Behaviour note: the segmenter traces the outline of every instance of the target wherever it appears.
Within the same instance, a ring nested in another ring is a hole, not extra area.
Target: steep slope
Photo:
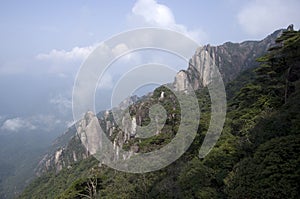
[[[186,90],[187,88],[186,84],[187,78],[191,83],[194,90],[196,90],[202,87],[207,85],[211,76],[212,70],[211,66],[213,62],[218,67],[221,74],[224,82],[226,83],[234,79],[243,71],[258,66],[256,59],[266,53],[269,48],[275,44],[275,41],[282,32],[282,30],[278,30],[273,33],[264,39],[260,41],[247,41],[240,43],[235,43],[227,42],[222,45],[218,46],[214,46],[206,45],[197,49],[195,53],[189,61],[189,65],[187,70],[181,70],[177,75],[175,79],[174,85],[177,90]]]
[[[178,160],[169,166],[159,171],[145,174],[130,174],[118,172],[103,165],[98,168],[97,163],[91,156],[85,160],[79,160],[69,168],[65,167],[58,173],[50,172],[38,179],[30,185],[21,197],[25,198],[36,197],[80,198],[84,196],[104,198],[240,198],[299,198],[299,187],[300,171],[298,166],[300,162],[299,150],[300,142],[299,133],[300,109],[299,105],[300,93],[300,60],[300,31],[287,31],[276,41],[279,45],[259,60],[263,62],[261,66],[254,68],[249,67],[246,71],[237,76],[235,80],[228,83],[226,89],[230,94],[228,98],[229,104],[227,120],[222,135],[214,149],[203,160],[196,157],[209,123],[209,97],[206,89],[201,89],[197,94],[202,110],[197,137],[186,153]],[[132,125],[128,131],[129,136],[114,128],[111,134],[111,139],[113,140],[122,135],[121,147],[142,152],[147,152],[157,149],[170,141],[174,135],[179,121],[176,116],[179,110],[178,104],[170,92],[163,87],[156,89],[152,95],[138,102],[131,106],[131,113],[138,118],[136,122],[146,123],[150,120],[147,116],[147,106],[160,100],[161,93],[165,92],[165,97],[161,101],[168,113],[168,119],[165,126],[158,135],[149,139],[138,140],[132,135]],[[100,125],[106,125],[109,120],[109,111],[107,116],[100,118]]]
[[[88,126],[90,122],[90,118],[95,116],[94,113],[88,112],[83,119],[69,128],[67,130],[64,134],[56,139],[49,150],[40,161],[38,165],[35,170],[37,176],[39,176],[46,172],[50,172],[52,171],[59,172],[62,168],[67,167],[71,165],[80,160],[86,159],[90,154],[81,142],[84,138],[82,137],[86,136],[85,131]],[[96,115],[102,127],[109,136],[115,135],[117,130],[117,126],[113,120],[110,111],[101,111]],[[136,96],[132,96],[122,101],[119,107],[121,109],[127,105],[137,102],[140,99]],[[126,142],[129,137],[126,131],[127,138],[118,141],[120,142],[117,144],[122,146],[124,142]],[[76,125],[80,125],[81,130],[77,131]]]
[[[215,63],[218,67],[225,83],[231,81],[243,71],[258,66],[258,63],[254,60],[267,52],[268,48],[274,45],[276,39],[282,32],[282,30],[278,30],[261,41],[247,41],[240,43],[234,43],[228,42],[219,46],[212,46],[208,45],[198,48],[190,60],[189,65],[187,70],[181,70],[176,76],[173,85],[177,91],[182,91],[187,90],[187,85],[185,82],[189,80],[192,84],[194,90],[197,90],[207,85],[212,72],[210,66],[211,62]],[[62,143],[58,146],[54,146],[45,156],[41,161],[37,169],[37,175],[44,171],[54,170],[59,171],[63,168],[79,160],[84,159],[88,156],[88,152],[82,146],[78,146],[80,141],[79,137],[81,133],[80,132],[75,136],[76,131],[73,126],[66,134],[57,140],[58,144],[62,138],[68,135],[74,135],[69,137],[68,142]],[[124,132],[125,134],[118,129],[115,123],[109,115],[112,114],[103,112],[98,114],[99,121],[102,125],[110,137],[114,134],[116,150],[121,147],[130,140],[130,132],[134,131],[134,129],[130,129],[130,126],[142,123],[142,120],[147,119],[147,111],[141,113],[137,110],[136,121],[123,121],[124,125],[128,131]],[[130,103],[138,101],[135,95],[129,101]],[[137,147],[132,147],[132,153],[138,151]],[[141,109],[138,104],[135,109]],[[167,117],[172,118],[172,113]],[[203,56],[203,52],[207,52],[205,56]],[[118,135],[116,137],[116,131],[119,131]],[[129,103],[125,101],[122,103]],[[123,107],[121,103],[120,108]],[[54,148],[57,151],[53,151]]]

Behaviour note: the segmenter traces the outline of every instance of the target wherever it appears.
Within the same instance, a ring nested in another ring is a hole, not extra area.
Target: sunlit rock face
[[[73,128],[72,131],[68,131],[63,135],[57,139],[53,145],[53,149],[46,154],[45,154],[43,158],[39,163],[35,171],[38,176],[45,172],[52,171],[58,172],[64,168],[65,167],[67,167],[71,165],[79,160],[85,159],[89,156],[89,152],[84,148],[79,137],[74,130]],[[72,134],[68,136],[66,137],[67,134]],[[67,141],[63,139],[65,139],[70,139]],[[57,144],[56,142],[61,142]]]
[[[87,112],[83,118],[76,124],[78,128],[76,130],[75,125],[67,130],[65,133],[54,142],[52,147],[49,151],[43,158],[36,169],[37,176],[48,171],[59,171],[63,168],[71,165],[76,162],[86,158],[95,153],[101,148],[101,134],[99,134],[101,128],[112,144],[113,159],[126,159],[139,152],[139,147],[135,145],[130,146],[126,152],[122,152],[122,147],[137,136],[137,128],[141,125],[143,120],[148,114],[143,107],[147,104],[142,100],[139,105],[135,104],[139,99],[136,95],[124,100],[116,109],[125,110],[130,104],[134,110],[135,114],[131,116],[125,115],[119,119],[123,127],[121,129],[113,119],[111,110],[104,111],[96,115],[91,112]],[[276,39],[283,31],[279,30],[260,41],[248,41],[240,43],[234,43],[228,42],[218,46],[214,46],[206,45],[198,48],[189,61],[188,68],[178,72],[172,85],[176,91],[182,91],[187,92],[191,89],[195,90],[203,88],[209,84],[214,74],[213,65],[217,67],[221,75],[224,82],[228,82],[232,80],[243,71],[258,66],[256,59],[264,54],[270,46],[274,45]],[[161,127],[161,119],[154,117],[154,126],[155,134],[159,134]],[[170,100],[163,91],[158,98],[159,101]],[[175,118],[175,115],[168,115],[168,118]],[[147,97],[151,98],[151,94]]]
[[[174,85],[175,90],[178,91],[184,91],[188,89],[188,76],[186,72],[187,71],[181,70],[182,71],[178,72],[175,78]]]
[[[84,119],[83,119],[78,123],[77,132],[78,136],[79,136],[82,143],[86,148],[91,155],[94,155],[101,147],[101,128],[97,117],[90,111],[85,114]]]
[[[212,70],[214,65],[218,68],[224,82],[228,82],[234,79],[239,74],[243,71],[258,66],[256,59],[266,53],[270,46],[274,45],[276,39],[282,32],[282,30],[278,30],[264,39],[260,41],[247,41],[240,43],[235,43],[227,42],[222,45],[218,46],[204,45],[206,46],[199,47],[189,61],[189,64],[187,70],[182,70],[178,72],[173,83],[175,90],[180,91],[185,91],[189,89],[188,87],[189,83],[191,85],[191,89],[196,90],[206,86],[210,83],[215,71]]]

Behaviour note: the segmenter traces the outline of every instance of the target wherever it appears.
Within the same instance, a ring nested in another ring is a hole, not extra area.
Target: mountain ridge
[[[225,83],[226,83],[232,80],[243,71],[253,67],[257,67],[256,59],[266,53],[269,48],[275,44],[275,41],[284,29],[280,29],[267,36],[265,39],[258,41],[246,41],[238,43],[227,42],[219,46],[206,45],[198,48],[190,60],[187,70],[180,70],[174,79],[173,85],[176,91],[184,91],[188,90],[186,81],[190,81],[194,90],[198,90],[206,86],[209,82],[210,66],[211,62],[205,62],[206,57],[201,56],[201,52],[207,52],[219,69]],[[79,160],[87,158],[90,154],[83,145],[80,144],[80,136],[82,133],[76,131],[75,125],[74,125],[55,141],[56,145],[54,144],[49,153],[44,156],[35,170],[39,177],[42,173],[54,170],[58,172],[64,167],[68,167]],[[108,136],[112,136],[113,132],[117,129],[116,123],[111,120],[107,120],[111,112],[102,111],[97,114],[100,123],[105,130]],[[115,141],[119,147],[123,147],[124,144],[130,140],[130,132],[134,129],[128,129],[129,136],[123,135]],[[132,100],[128,103],[128,98],[121,103],[121,107],[132,102],[138,102],[135,95]],[[146,117],[147,113],[138,113],[138,126],[142,123],[140,117]],[[138,151],[137,147],[133,147],[132,154]],[[169,117],[173,117],[170,114]]]
[[[299,104],[300,94],[300,31],[284,30],[281,35],[276,41],[276,45],[258,59],[260,66],[249,68],[240,74],[232,81],[226,84],[226,91],[229,92],[228,99],[228,107],[226,121],[221,136],[215,146],[205,158],[199,158],[199,149],[208,129],[210,121],[210,97],[206,87],[195,91],[201,110],[201,117],[197,134],[192,144],[180,158],[168,166],[158,171],[140,174],[121,172],[108,167],[104,164],[100,165],[94,157],[90,156],[83,160],[79,160],[70,166],[64,167],[59,171],[47,172],[26,188],[21,198],[43,197],[56,198],[84,198],[83,196],[93,198],[299,198],[300,160],[299,152],[300,142],[299,132],[300,126],[300,108]],[[133,104],[129,108],[129,113],[136,118],[136,123],[144,125],[149,123],[149,107],[154,104],[159,103],[166,109],[167,117],[163,129],[150,138],[142,139],[135,137],[135,131],[130,123],[134,121],[130,119],[125,133],[116,128],[105,132],[117,146],[131,152],[145,153],[156,150],[169,143],[174,137],[180,121],[180,108],[176,99],[170,90],[162,85],[146,98]],[[106,125],[112,119],[109,111],[99,119],[102,129],[111,129],[115,124]],[[86,121],[91,121],[87,114]],[[119,157],[117,152],[114,157]]]
[[[184,84],[185,78],[189,79],[192,85],[193,90],[196,90],[208,85],[209,81],[210,74],[212,73],[210,65],[215,64],[218,68],[225,83],[231,81],[240,73],[250,67],[257,67],[256,59],[264,54],[269,48],[275,44],[275,40],[279,37],[283,30],[284,29],[279,29],[266,37],[265,39],[258,41],[246,41],[239,43],[225,42],[224,44],[217,46],[212,46],[208,44],[198,48],[195,53],[190,60],[187,70],[181,70],[175,78],[174,84],[178,91],[183,90],[189,89]],[[203,55],[203,51],[208,53],[208,55]],[[211,60],[206,57],[204,56],[209,56]]]

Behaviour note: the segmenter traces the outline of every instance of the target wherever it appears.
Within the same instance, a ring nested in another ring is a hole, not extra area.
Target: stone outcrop
[[[195,53],[190,60],[187,70],[182,70],[178,72],[175,78],[173,85],[177,91],[185,91],[189,89],[188,86],[190,82],[191,88],[195,90],[199,89],[208,85],[212,76],[213,76],[212,65],[216,65],[220,72],[224,82],[228,82],[232,80],[239,74],[246,69],[259,66],[255,59],[261,56],[274,44],[276,39],[282,32],[282,30],[278,30],[264,39],[260,41],[247,41],[240,43],[235,43],[227,42],[222,45],[218,46],[214,46],[206,45],[197,49]]]
[[[186,71],[182,70],[177,73],[175,78],[174,85],[175,90],[180,91],[184,91],[188,89],[188,85],[187,85],[189,81],[188,79],[188,75]]]
[[[39,163],[36,169],[35,170],[36,175],[40,176],[42,173],[52,171],[58,172],[65,167],[67,167],[71,165],[79,160],[86,159],[89,155],[88,151],[83,147],[80,140],[78,136],[73,136],[69,141],[67,144],[59,146],[60,147],[55,148],[54,152],[48,152]]]
[[[62,168],[67,167],[80,160],[85,159],[91,155],[93,155],[100,150],[102,146],[100,128],[101,128],[113,144],[113,159],[125,159],[131,157],[134,153],[138,152],[137,146],[133,146],[125,153],[120,152],[124,144],[128,142],[131,139],[135,137],[137,126],[136,117],[132,117],[127,115],[122,118],[122,128],[121,130],[113,119],[111,111],[105,111],[103,114],[96,116],[93,112],[89,111],[85,114],[84,118],[76,123],[77,129],[74,126],[70,129],[62,136],[55,141],[55,149],[48,152],[39,163],[36,169],[36,174],[40,175],[45,172],[50,171],[54,171],[59,172]],[[65,143],[65,138],[70,139]],[[124,103],[122,103],[122,108],[124,107]],[[128,98],[126,102],[127,104]]]
[[[91,155],[95,154],[101,147],[101,128],[98,119],[93,112],[89,111],[85,114],[85,115],[83,119],[77,123],[77,134],[79,137],[82,143]]]
[[[101,136],[99,136],[100,127],[112,143],[112,148],[114,155],[113,159],[126,159],[139,152],[139,147],[134,144],[127,148],[126,153],[122,153],[122,148],[138,135],[138,130],[141,125],[150,114],[142,107],[146,107],[153,102],[169,100],[171,104],[174,100],[164,92],[160,92],[156,100],[152,97],[153,93],[148,94],[140,99],[135,96],[126,99],[117,107],[113,111],[123,111],[130,105],[130,115],[127,113],[116,122],[113,117],[112,111],[103,111],[95,115],[91,112],[87,112],[82,120],[76,123],[77,129],[73,126],[63,135],[56,140],[49,151],[40,162],[36,170],[37,175],[47,171],[59,171],[65,167],[69,167],[75,162],[82,160],[95,153],[101,148]],[[249,68],[258,66],[255,60],[266,52],[268,48],[274,44],[277,37],[281,34],[282,30],[278,30],[263,40],[259,41],[248,41],[240,43],[234,43],[228,42],[219,46],[212,46],[208,45],[198,48],[190,60],[187,70],[182,70],[178,72],[173,83],[175,90],[187,92],[190,88],[196,90],[206,86],[209,84],[213,75],[212,65],[216,65],[220,72],[224,82],[228,82],[232,80],[241,72]],[[154,131],[153,135],[160,133],[161,127],[165,120],[163,116],[153,118],[153,126],[149,125]],[[173,115],[167,115],[168,121],[175,117],[174,113]],[[143,99],[149,99],[148,102]]]

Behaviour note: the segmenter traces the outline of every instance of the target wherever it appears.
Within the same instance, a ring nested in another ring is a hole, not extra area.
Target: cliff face
[[[278,30],[264,39],[260,41],[247,41],[240,43],[235,43],[227,42],[222,45],[218,46],[214,46],[206,45],[197,49],[195,53],[190,60],[187,70],[182,70],[175,76],[174,86],[177,91],[182,91],[187,90],[187,82],[190,82],[194,90],[196,90],[209,84],[212,73],[212,65],[215,64],[218,68],[222,76],[224,83],[228,82],[232,80],[239,74],[243,71],[249,68],[258,66],[256,59],[264,54],[271,46],[275,44],[275,41],[282,32],[282,30]]]
[[[209,102],[211,101],[206,88],[196,93],[201,110],[201,120],[189,116],[188,121],[198,125],[198,131],[192,144],[184,154],[179,159],[163,169],[157,171],[140,174],[121,172],[106,166],[97,167],[98,162],[91,157],[77,164],[73,164],[70,169],[64,169],[57,174],[49,173],[35,180],[19,198],[79,198],[85,196],[92,198],[102,197],[113,198],[185,198],[299,198],[300,160],[300,102],[300,31],[283,31],[281,38],[276,39],[277,45],[272,47],[269,52],[259,59],[263,64],[256,68],[251,68],[241,74],[226,86],[231,93],[228,97],[227,121],[223,129],[225,130],[218,142],[205,158],[199,158],[199,151],[211,119],[212,107]],[[174,153],[184,145],[185,139],[174,134],[182,125],[185,133],[193,130],[183,123],[181,115],[190,116],[187,111],[181,114],[180,96],[175,98],[174,93],[162,86],[154,90],[152,94],[140,100],[129,107],[130,118],[125,117],[116,118],[116,121],[126,124],[128,129],[120,131],[112,121],[110,111],[98,114],[100,125],[109,135],[111,142],[115,141],[115,147],[111,144],[109,151],[100,154],[106,154],[116,151],[117,145],[127,151],[136,148],[139,154],[159,150],[177,138],[180,142],[175,149],[169,152]],[[151,108],[147,113],[147,107],[152,107],[159,102],[164,107],[167,113],[167,117],[162,130],[158,132],[155,126],[150,128],[155,131],[146,139],[139,137],[139,125],[135,128],[138,123],[144,126],[154,121],[158,124]],[[98,123],[92,122],[96,119],[93,113],[88,112],[84,118],[79,123],[82,130],[78,131],[85,139],[83,143],[89,143],[89,133],[94,133]],[[164,163],[169,157],[163,159],[147,158],[149,161],[138,166]],[[120,161],[128,168],[141,161],[132,157],[132,164],[127,164],[127,161]],[[59,149],[54,155],[54,160],[58,160],[63,152]],[[190,113],[195,108],[188,105]],[[186,96],[182,91],[175,94]],[[116,157],[123,158],[119,153]],[[138,171],[142,168],[133,167]],[[152,136],[157,132],[158,136]]]
[[[85,159],[92,154],[96,152],[99,141],[98,132],[101,127],[113,144],[114,155],[113,159],[125,159],[140,151],[138,145],[126,145],[137,136],[137,127],[148,122],[149,122],[149,112],[143,108],[164,100],[171,102],[173,109],[175,109],[173,97],[162,92],[155,96],[152,93],[140,100],[135,96],[127,99],[122,102],[118,108],[122,110],[130,104],[132,104],[129,111],[132,116],[124,115],[120,120],[124,130],[119,128],[116,122],[113,118],[111,111],[104,111],[95,115],[91,112],[87,112],[84,118],[77,123],[77,131],[74,125],[65,134],[56,140],[52,148],[44,157],[40,162],[36,170],[37,175],[49,171],[54,171],[59,172],[63,167],[67,167],[80,160]],[[228,42],[219,46],[212,46],[208,45],[198,48],[190,60],[187,70],[182,70],[177,73],[173,85],[176,91],[188,91],[188,81],[194,90],[199,89],[208,85],[212,76],[212,65],[215,64],[219,70],[225,83],[231,81],[241,72],[249,68],[258,66],[255,60],[262,55],[275,43],[275,39],[283,32],[279,30],[260,41],[248,41],[240,43],[234,43]],[[158,135],[160,132],[161,127],[160,122],[156,117],[153,128]],[[177,117],[173,114],[168,114],[167,117],[170,121]],[[125,144],[127,148],[126,153],[119,153]]]
[[[78,135],[74,126],[70,128],[69,128],[67,132],[60,137],[56,139],[48,153],[44,155],[42,159],[39,163],[35,170],[36,175],[40,176],[42,174],[46,172],[54,171],[58,172],[64,167],[68,167],[79,160],[86,159],[89,155],[88,151],[87,151],[81,143],[81,141]]]
[[[125,159],[129,157],[138,150],[136,147],[131,147],[126,156],[119,152],[123,145],[131,139],[135,137],[137,122],[135,117],[131,118],[128,115],[121,120],[124,131],[121,130],[113,119],[111,111],[107,111],[101,112],[96,115],[93,112],[89,111],[85,114],[84,118],[71,127],[60,137],[56,139],[48,153],[43,158],[39,163],[35,171],[38,176],[45,172],[53,171],[58,172],[64,167],[68,167],[77,161],[85,159],[96,152],[100,148],[99,143],[101,143],[100,128],[102,128],[105,133],[113,143],[114,155],[113,159],[118,159],[122,158]],[[139,99],[135,95],[134,97],[126,99],[122,102],[118,108],[121,110]],[[145,113],[140,112],[139,115],[140,120]],[[77,129],[74,127],[77,126]]]

